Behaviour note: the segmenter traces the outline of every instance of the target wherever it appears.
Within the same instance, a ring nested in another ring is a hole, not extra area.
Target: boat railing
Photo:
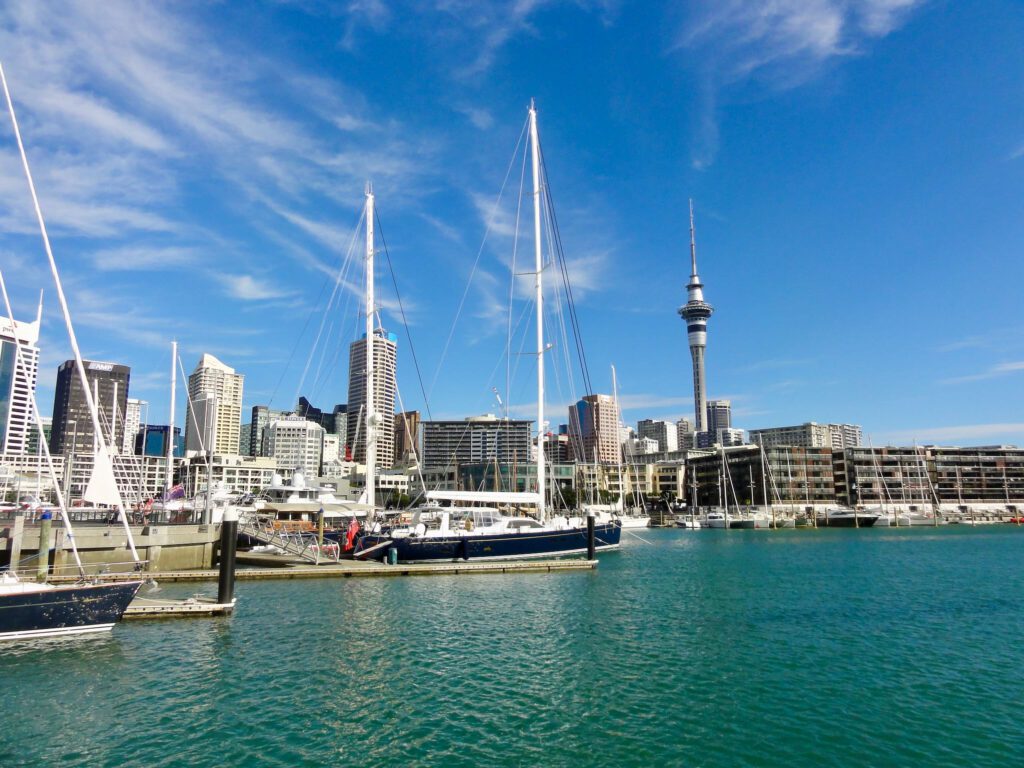
[[[147,570],[148,560],[126,561],[83,563],[82,568],[85,572],[86,579],[102,576],[108,577],[113,574],[121,574],[128,578],[134,577],[138,578]],[[38,553],[33,553],[20,559],[18,568],[8,568],[2,569],[14,574],[24,581],[35,581],[38,573]],[[79,566],[74,563],[52,564],[48,566],[48,576],[65,578],[79,575]]]

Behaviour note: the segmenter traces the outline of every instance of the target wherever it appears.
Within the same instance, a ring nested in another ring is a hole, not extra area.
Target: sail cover
[[[94,456],[94,463],[86,489],[83,495],[83,499],[91,503],[121,507],[123,503],[114,475],[111,458],[105,446],[101,441]]]

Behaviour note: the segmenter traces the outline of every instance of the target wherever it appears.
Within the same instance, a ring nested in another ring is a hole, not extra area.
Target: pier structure
[[[695,427],[698,438],[709,430],[707,408],[707,396],[705,366],[705,351],[707,340],[707,322],[715,309],[704,300],[702,283],[697,270],[693,205],[690,199],[689,209],[690,219],[690,239],[691,273],[687,286],[688,302],[678,309],[678,313],[687,325],[688,342],[692,360],[695,408]]]

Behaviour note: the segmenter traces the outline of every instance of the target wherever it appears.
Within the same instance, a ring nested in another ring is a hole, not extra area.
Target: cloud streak
[[[685,18],[670,50],[693,58],[701,70],[700,109],[695,118],[696,139],[691,159],[694,168],[701,171],[712,164],[718,151],[720,114],[731,90],[752,81],[769,90],[786,90],[802,84],[815,77],[833,60],[863,54],[872,41],[885,37],[900,27],[914,10],[923,4],[925,0],[716,0],[697,4]]]

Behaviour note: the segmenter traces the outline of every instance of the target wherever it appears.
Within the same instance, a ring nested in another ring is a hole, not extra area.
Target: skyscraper
[[[619,413],[614,398],[608,395],[595,394],[585,396],[569,409],[569,438],[576,460],[583,463],[615,463],[621,460],[620,427]]]
[[[688,341],[692,359],[693,370],[696,429],[697,433],[710,431],[707,416],[707,398],[704,355],[705,357],[707,321],[713,312],[713,307],[704,301],[702,284],[697,271],[693,207],[691,199],[690,203],[691,265],[691,274],[687,288],[688,294],[688,302],[678,309],[678,313],[687,324]]]
[[[378,468],[390,468],[394,461],[394,410],[396,395],[397,335],[379,329],[375,334],[373,351],[374,365],[374,411],[377,415],[376,432],[377,438],[376,458]],[[347,407],[348,418],[346,444],[357,463],[366,463],[366,342],[365,337],[350,344],[349,393]]]
[[[650,438],[657,441],[659,451],[664,452],[676,451],[678,447],[678,434],[676,424],[668,421],[660,420],[645,419],[638,422],[637,431],[639,438]]]
[[[186,410],[185,438],[186,450],[203,450],[232,455],[237,454],[241,427],[241,411],[244,376],[209,354],[204,354],[189,378],[188,385],[189,397],[192,404]]]
[[[86,396],[82,388],[74,360],[67,360],[59,366],[56,380],[50,448],[52,453],[92,453],[95,449],[95,431]],[[84,368],[91,393],[98,409],[102,438],[111,453],[118,453],[123,445],[124,425],[130,376],[130,367],[107,362],[83,360]]]
[[[34,394],[37,380],[39,353],[38,343],[42,306],[40,302],[37,318],[32,322],[20,322],[7,318],[0,318],[0,452],[18,454],[26,452],[33,431],[37,429],[31,407],[31,399]],[[21,366],[18,365],[16,352],[20,349]]]
[[[135,453],[136,437],[142,425],[142,411],[144,406],[149,404],[145,401],[133,398],[127,398],[125,411],[123,415],[124,427],[121,448],[121,453],[127,455]]]

